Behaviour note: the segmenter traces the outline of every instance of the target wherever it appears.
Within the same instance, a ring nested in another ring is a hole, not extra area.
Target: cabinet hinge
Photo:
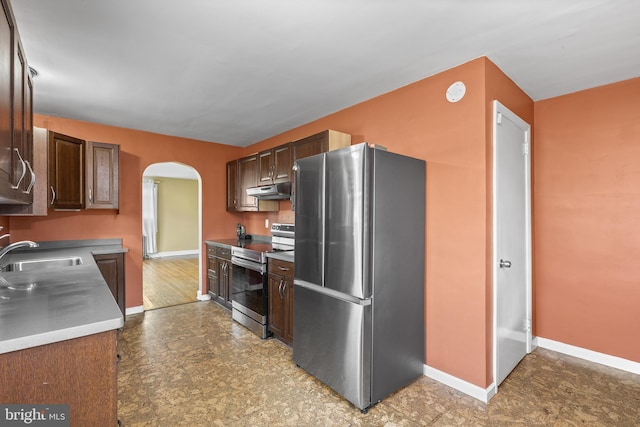
[[[529,155],[529,144],[527,143],[523,143],[522,147],[523,153],[525,156]]]
[[[499,125],[503,124],[502,123],[502,113],[498,112],[496,116],[496,123]]]

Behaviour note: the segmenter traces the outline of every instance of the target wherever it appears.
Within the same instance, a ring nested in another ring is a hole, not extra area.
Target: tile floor
[[[425,377],[390,396],[364,414],[291,362],[291,349],[274,339],[261,340],[243,327],[231,321],[229,312],[210,302],[196,302],[129,316],[119,336],[119,352],[122,356],[118,378],[119,387],[118,398],[119,418],[125,426],[528,426],[640,426],[640,376],[631,374],[538,348],[523,361],[501,386],[498,394],[485,404],[444,385]]]

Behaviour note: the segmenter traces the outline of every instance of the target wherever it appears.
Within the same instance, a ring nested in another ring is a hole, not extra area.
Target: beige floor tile
[[[640,426],[640,376],[631,374],[542,349],[538,349],[526,357],[500,387],[488,405],[424,376],[388,397],[364,414],[291,361],[291,349],[277,340],[262,340],[231,320],[229,312],[211,302],[196,302],[128,316],[118,342],[120,355],[118,404],[119,416],[125,426],[380,426],[391,427],[422,426]]]

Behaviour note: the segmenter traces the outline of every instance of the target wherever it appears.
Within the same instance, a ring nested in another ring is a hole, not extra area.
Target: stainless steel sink
[[[59,268],[82,265],[82,257],[73,256],[75,257],[53,258],[32,259],[10,263],[3,267],[2,271],[8,272],[13,271],[30,271],[44,269]]]

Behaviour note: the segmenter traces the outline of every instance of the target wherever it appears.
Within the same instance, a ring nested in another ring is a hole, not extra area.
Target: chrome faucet
[[[39,244],[35,242],[27,240],[23,240],[25,241],[20,241],[12,243],[0,249],[0,260],[8,253],[13,250],[23,247],[29,247],[34,248],[39,246]],[[0,239],[10,236],[6,234],[1,236],[0,235]]]

